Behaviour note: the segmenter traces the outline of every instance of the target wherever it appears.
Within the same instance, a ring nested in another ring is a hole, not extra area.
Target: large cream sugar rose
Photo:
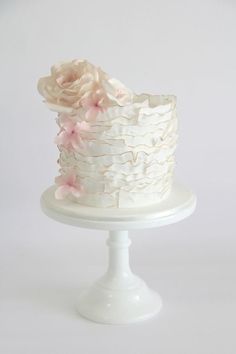
[[[109,79],[108,76],[101,69],[94,66],[85,60],[73,60],[73,61],[60,63],[51,67],[51,75],[40,79],[38,83],[38,92],[44,97],[49,108],[59,112],[69,112],[80,107],[80,102],[100,86],[101,81]]]
[[[38,83],[38,89],[40,94],[44,97],[49,108],[58,112],[70,113],[82,107],[84,109],[88,112],[91,117],[95,117],[99,112],[103,112],[108,107],[115,105],[125,106],[131,103],[133,98],[132,92],[128,89],[119,81],[110,77],[99,68],[84,60],[74,60],[70,62],[65,62],[55,65],[51,69],[51,75],[40,79]]]

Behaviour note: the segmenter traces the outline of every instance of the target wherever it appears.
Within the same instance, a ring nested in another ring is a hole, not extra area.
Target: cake
[[[136,94],[116,79],[112,78],[102,70],[85,60],[74,60],[53,65],[50,76],[41,78],[38,83],[39,93],[43,96],[48,107],[57,113],[56,121],[59,127],[58,133],[55,140],[59,150],[59,175],[55,179],[55,198],[59,200],[66,199],[81,205],[99,208],[125,208],[142,207],[161,202],[169,196],[173,182],[173,177],[175,161],[174,156],[176,147],[177,135],[176,97],[172,95],[162,95]]]

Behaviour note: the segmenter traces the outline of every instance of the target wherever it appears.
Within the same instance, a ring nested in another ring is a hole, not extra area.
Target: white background
[[[236,280],[235,201],[235,157],[236,115],[235,111],[236,81],[236,6],[235,0],[163,1],[100,0],[14,1],[1,0],[0,5],[0,80],[1,122],[0,136],[1,154],[1,171],[0,304],[0,353],[5,354],[126,353],[131,354],[231,354],[235,353]],[[158,291],[164,299],[164,306],[159,316],[150,321],[130,326],[108,326],[91,323],[77,316],[74,307],[80,286],[95,279],[105,271],[107,259],[104,232],[78,229],[54,222],[42,214],[39,207],[39,199],[42,191],[52,184],[57,171],[56,161],[58,153],[53,141],[57,131],[54,114],[45,107],[36,89],[37,79],[48,74],[50,66],[58,61],[76,58],[86,58],[123,82],[134,91],[177,95],[180,130],[176,174],[198,194],[198,206],[194,215],[181,223],[158,229],[131,232],[131,263],[133,270],[144,278],[150,286]]]

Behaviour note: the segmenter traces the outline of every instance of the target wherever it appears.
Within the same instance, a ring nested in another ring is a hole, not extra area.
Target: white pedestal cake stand
[[[109,250],[109,264],[106,274],[87,290],[81,293],[78,302],[78,311],[84,317],[96,322],[111,324],[126,324],[146,319],[153,316],[158,313],[162,305],[161,299],[159,295],[147,287],[144,281],[132,273],[129,264],[129,250],[130,242],[127,230],[159,227],[180,221],[193,213],[196,203],[196,196],[189,190],[176,182],[168,199],[158,204],[140,208],[114,209],[104,209],[81,206],[67,200],[63,201],[56,200],[54,196],[55,186],[51,187],[44,192],[41,198],[41,205],[42,209],[46,215],[53,219],[66,224],[77,226],[85,228],[109,230],[109,237],[107,243]]]

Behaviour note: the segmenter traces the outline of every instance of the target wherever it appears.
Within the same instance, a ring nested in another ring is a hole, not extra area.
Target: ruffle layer
[[[75,152],[61,148],[59,162],[62,173],[73,166],[80,181],[84,188],[84,194],[77,200],[80,204],[97,207],[129,207],[142,206],[158,202],[167,197],[171,189],[174,166],[174,154],[177,142],[177,132],[176,101],[174,96],[149,96],[144,94],[135,97],[133,104],[125,107],[113,106],[104,113],[97,116],[96,122],[90,123],[91,129],[83,134],[85,143]],[[82,113],[76,119],[82,120]]]

